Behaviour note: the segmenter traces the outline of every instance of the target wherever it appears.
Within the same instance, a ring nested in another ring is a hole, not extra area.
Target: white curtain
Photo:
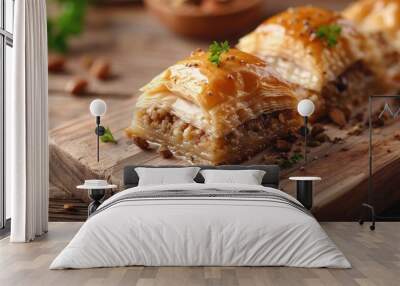
[[[28,242],[48,231],[48,223],[48,117],[47,47],[46,4],[44,0],[15,0],[14,39],[13,53],[14,58],[13,81],[13,91],[6,101],[6,187],[11,189],[11,231],[10,242]]]

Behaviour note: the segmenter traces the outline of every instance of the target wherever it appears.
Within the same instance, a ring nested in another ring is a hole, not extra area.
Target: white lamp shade
[[[312,115],[314,113],[315,107],[314,103],[312,101],[308,99],[304,99],[299,102],[297,108],[299,114],[304,117],[308,117]]]
[[[90,111],[93,116],[102,116],[106,113],[107,107],[106,102],[100,99],[96,99],[92,101],[90,105]]]

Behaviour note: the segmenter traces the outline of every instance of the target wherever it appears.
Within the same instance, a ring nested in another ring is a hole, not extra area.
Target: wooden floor
[[[31,286],[40,285],[67,286],[78,285],[131,285],[142,286],[165,285],[171,286],[188,285],[224,285],[228,286],[297,285],[382,285],[386,286],[399,285],[400,263],[400,223],[378,223],[376,232],[371,232],[366,225],[360,226],[356,223],[322,223],[324,228],[352,263],[353,268],[348,270],[328,269],[310,269],[274,267],[136,267],[78,270],[48,270],[49,264],[79,229],[81,223],[71,222],[59,223],[50,223],[50,230],[48,234],[30,244],[10,244],[7,238],[0,241],[0,285],[5,286],[27,285]]]

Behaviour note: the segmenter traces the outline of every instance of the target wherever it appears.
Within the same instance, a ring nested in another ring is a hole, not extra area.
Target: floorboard
[[[334,269],[313,269],[278,267],[132,267],[77,270],[48,270],[49,265],[55,257],[72,238],[82,224],[78,222],[51,222],[49,228],[49,233],[29,244],[10,244],[8,238],[0,239],[0,286],[17,286],[21,285],[40,286],[103,285],[163,286],[214,286],[218,285],[235,286],[300,285],[298,286],[339,285],[384,286],[399,285],[398,276],[400,272],[400,223],[394,222],[378,223],[375,233],[369,230],[368,225],[360,226],[356,223],[344,222],[321,223],[324,229],[352,263],[353,268],[348,270]]]

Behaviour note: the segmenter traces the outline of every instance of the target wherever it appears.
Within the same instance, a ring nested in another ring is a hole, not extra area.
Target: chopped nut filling
[[[269,146],[272,146],[278,138],[286,137],[298,128],[298,118],[294,115],[294,111],[285,110],[267,114],[263,114],[257,118],[248,121],[244,123],[231,132],[222,137],[216,137],[181,120],[181,119],[164,109],[156,107],[136,111],[135,126],[140,129],[143,134],[139,135],[146,139],[163,145],[173,152],[197,163],[206,163],[219,164],[236,163],[245,160]]]

